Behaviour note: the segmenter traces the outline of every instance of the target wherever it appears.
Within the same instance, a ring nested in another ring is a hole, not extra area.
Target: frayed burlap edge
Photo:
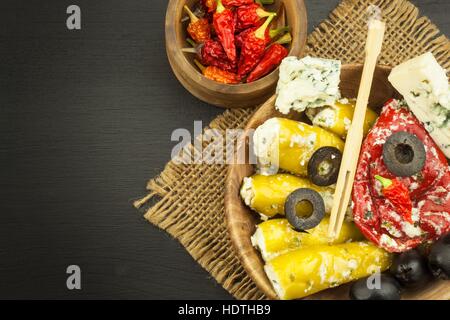
[[[147,185],[148,195],[134,202],[135,207],[146,211],[144,217],[153,224],[166,231],[180,242],[198,263],[209,272],[212,277],[237,299],[265,299],[264,295],[249,278],[242,267],[232,247],[225,225],[223,200],[226,165],[208,165],[204,164],[184,165],[170,161],[160,175],[150,180]],[[340,59],[343,63],[362,62],[364,53],[364,42],[366,34],[365,10],[369,4],[378,5],[382,10],[384,19],[387,23],[386,37],[380,59],[380,64],[393,65],[430,50],[444,68],[450,70],[450,42],[427,17],[420,17],[418,9],[407,0],[381,0],[377,1],[359,0],[345,0],[308,36],[306,55]],[[220,129],[235,128],[242,128],[256,108],[227,110],[212,121],[208,128]],[[190,145],[190,150],[195,152],[195,148]]]

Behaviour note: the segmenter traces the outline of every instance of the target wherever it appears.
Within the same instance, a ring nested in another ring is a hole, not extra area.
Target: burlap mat
[[[169,162],[162,173],[148,182],[147,187],[149,194],[134,203],[136,207],[146,211],[145,218],[178,239],[195,260],[204,268],[228,291],[237,299],[265,299],[263,295],[244,271],[234,251],[228,235],[224,219],[224,184],[227,165],[179,165]],[[387,26],[386,36],[380,60],[381,64],[394,65],[427,51],[432,51],[443,67],[450,70],[450,43],[447,37],[439,34],[439,30],[425,17],[420,17],[417,8],[406,0],[344,0],[330,15],[328,19],[321,23],[308,38],[306,54],[315,56],[340,59],[343,63],[362,62],[366,32],[365,10],[370,3],[381,7]],[[224,130],[228,128],[243,128],[255,108],[230,110],[226,111],[211,122],[210,127]]]

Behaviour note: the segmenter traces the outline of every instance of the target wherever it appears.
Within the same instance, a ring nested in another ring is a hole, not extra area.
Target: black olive
[[[401,290],[401,286],[393,276],[385,274],[375,274],[371,276],[361,279],[353,283],[350,289],[349,295],[352,300],[400,300]]]
[[[333,184],[337,182],[339,171],[340,166],[342,158],[342,154],[337,148],[328,146],[320,148],[314,152],[308,163],[308,176],[311,181],[315,184],[319,186],[328,186]]]
[[[383,160],[388,170],[396,176],[405,177],[411,176],[421,171],[425,164],[426,156],[425,148],[421,140],[415,135],[404,131],[400,131],[391,135],[386,141],[383,147]]]
[[[430,274],[428,268],[426,259],[422,256],[418,250],[412,250],[399,254],[394,257],[393,262],[390,269],[391,274],[398,280],[400,284],[406,287],[412,288],[416,288],[426,283],[430,278]]]
[[[438,241],[432,245],[428,259],[429,267],[434,277],[439,279],[450,280],[450,233],[449,233],[443,237]]]
[[[301,188],[292,192],[287,198],[285,204],[285,214],[287,219],[294,229],[298,231],[302,231],[306,230],[311,229],[318,225],[325,216],[325,205],[323,199],[320,194],[316,191],[311,189],[305,188]],[[304,201],[308,202],[312,208],[312,212],[309,216],[305,217],[299,217],[297,214],[297,205]]]

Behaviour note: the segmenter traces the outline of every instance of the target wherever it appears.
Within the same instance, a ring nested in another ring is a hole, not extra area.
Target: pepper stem
[[[287,33],[274,42],[275,43],[279,44],[283,45],[281,44],[286,44],[291,43],[292,39],[292,37],[290,33]]]
[[[197,52],[198,51],[194,48],[182,48],[181,51],[185,53],[191,53],[196,54]]]
[[[274,2],[274,0],[256,0],[255,2],[261,5],[273,4]]]
[[[199,20],[198,17],[196,17],[194,13],[191,11],[187,5],[183,5],[185,6],[183,7],[185,11],[186,11],[189,16],[192,23],[194,23],[198,21]]]
[[[280,28],[270,30],[269,33],[269,34],[271,38],[275,38],[277,36],[282,33],[287,32],[291,29],[290,28],[289,26],[285,26]]]
[[[388,187],[392,184],[392,180],[385,178],[381,177],[383,176],[376,175],[373,177],[379,181],[380,181],[383,187],[383,188],[387,188]]]
[[[196,43],[190,38],[186,38],[186,42],[192,46],[192,47],[196,47]]]
[[[260,26],[255,32],[255,37],[261,39],[265,39],[265,33],[267,28],[273,19],[276,15],[275,13],[272,13],[266,20],[263,25]]]
[[[218,13],[222,13],[225,9],[221,0],[216,0],[217,5],[216,8],[216,12]]]
[[[274,14],[273,12],[269,12],[264,10],[265,9],[259,8],[257,9],[256,10],[256,14],[261,18],[265,17],[269,17],[270,15]]]
[[[194,59],[194,62],[199,69],[200,69],[202,73],[205,71],[206,67],[200,63],[197,59]]]

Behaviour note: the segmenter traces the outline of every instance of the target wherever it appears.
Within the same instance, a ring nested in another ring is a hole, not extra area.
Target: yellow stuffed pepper
[[[319,127],[309,125],[305,123],[283,118],[270,118],[256,129],[253,138],[253,147],[261,173],[266,174],[275,174],[280,168],[297,175],[306,177],[308,161],[316,150],[322,147],[328,146],[337,148],[342,153],[344,146],[344,142],[336,135]]]
[[[336,134],[341,138],[345,139],[353,117],[356,101],[354,100],[342,99],[335,102],[334,105],[315,109],[308,109],[306,113],[308,117],[312,122],[314,126],[318,126]],[[368,108],[367,108],[364,125],[364,135],[366,135],[375,122],[378,116],[375,112]]]
[[[315,185],[305,178],[301,178],[290,174],[277,174],[268,176],[257,174],[250,177],[246,177],[241,188],[240,194],[246,205],[260,214],[265,221],[268,217],[272,217],[278,214],[284,214],[284,205],[286,200],[290,193],[300,188],[309,188],[319,192],[324,201],[325,207],[325,212],[330,213],[332,204],[334,189],[330,187],[322,187]],[[309,207],[298,206],[298,214],[310,214]]]
[[[294,230],[286,219],[273,219],[260,223],[251,239],[253,245],[259,249],[264,260],[268,261],[280,255],[297,249],[315,245],[331,245],[360,240],[364,238],[353,222],[345,221],[339,236],[331,241],[328,240],[327,233],[329,225],[329,218],[326,217],[315,227],[305,232],[299,232]]]
[[[387,252],[367,242],[355,242],[328,246],[317,246],[302,248],[279,256],[267,262],[265,269],[266,273],[272,284],[279,298],[285,300],[302,298],[320,291],[359,279],[370,275],[377,272],[381,272],[389,268],[391,261],[391,255]]]

